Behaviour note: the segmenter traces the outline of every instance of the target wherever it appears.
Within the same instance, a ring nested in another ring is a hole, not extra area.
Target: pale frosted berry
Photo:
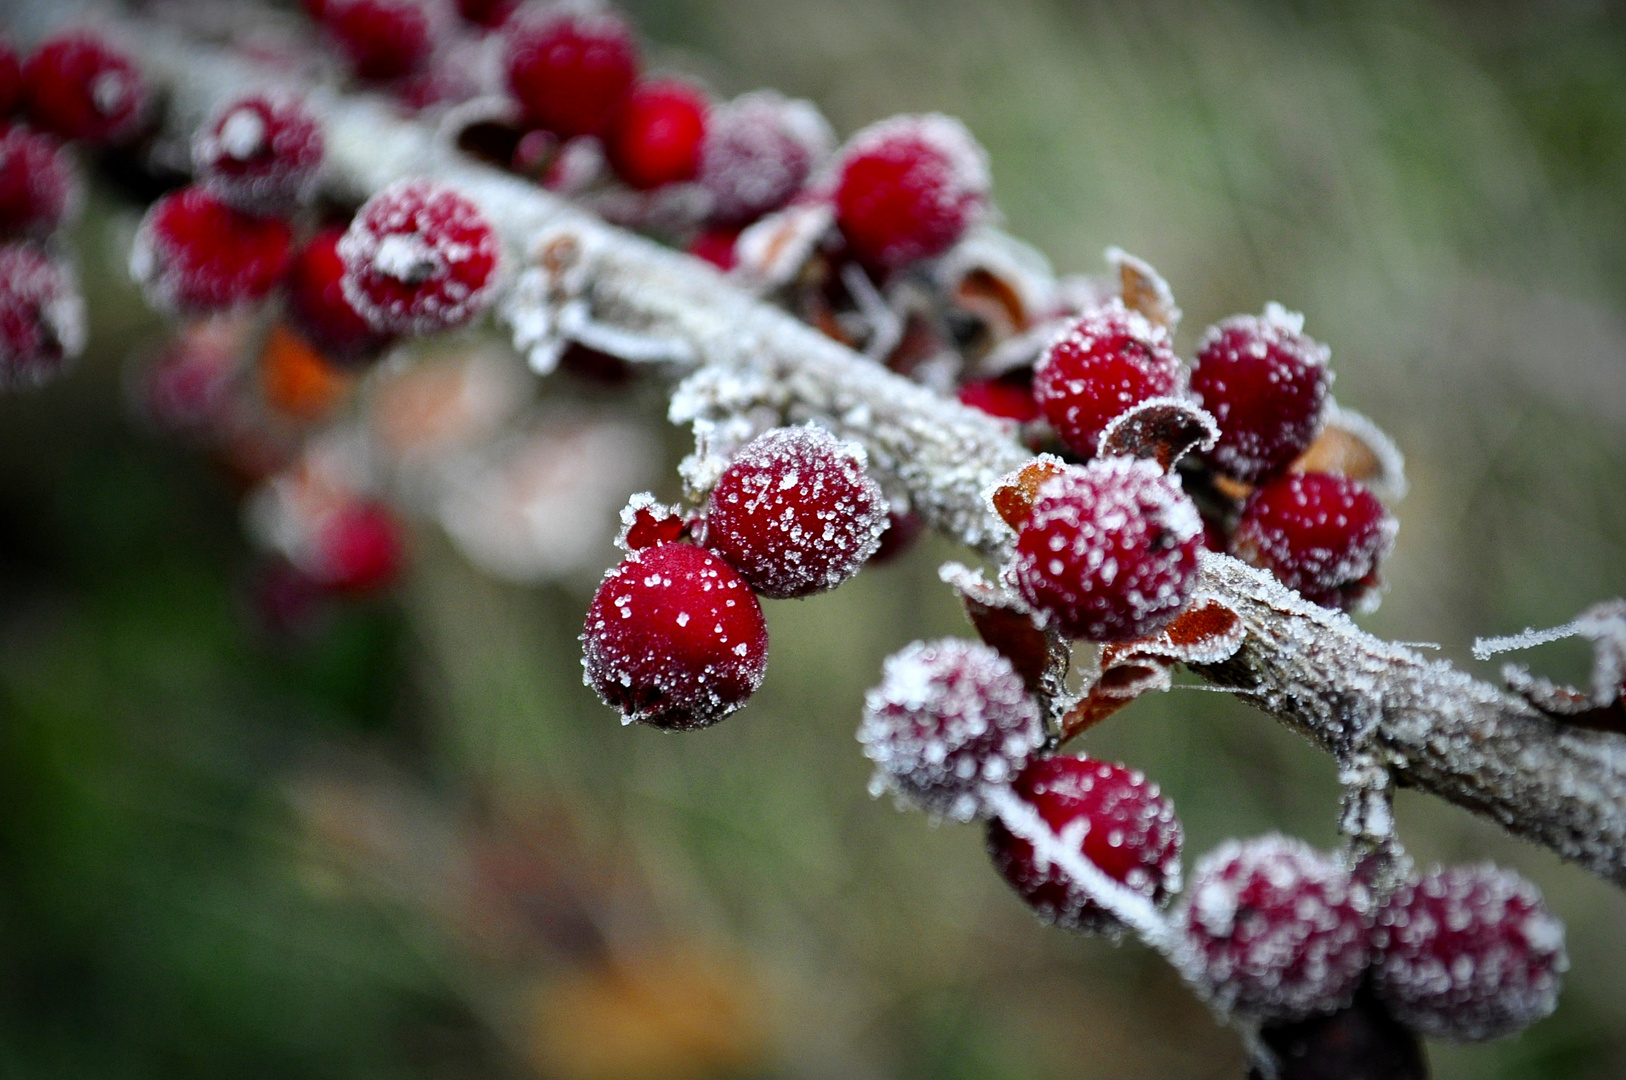
[[[149,209],[136,234],[130,262],[132,276],[143,286],[149,302],[157,310],[172,312],[200,312],[223,309],[262,298],[279,282],[291,259],[291,231],[286,221],[249,215],[235,209],[195,185],[162,198]]]
[[[739,574],[711,552],[686,543],[665,543],[635,551],[607,573],[589,607],[583,635],[585,680],[606,704],[621,710],[625,722],[640,722],[673,731],[709,726],[741,707],[761,683],[767,664],[768,641],[766,625],[759,603]]]
[[[518,14],[505,26],[508,86],[530,125],[550,130],[564,139],[603,133],[632,87],[639,70],[637,47],[627,25],[613,13],[554,10]]]
[[[21,58],[9,39],[0,35],[0,117],[9,114],[19,105],[22,97],[23,83]]]
[[[271,213],[287,210],[311,196],[324,153],[324,140],[318,123],[298,99],[268,94],[259,94],[231,102],[216,112],[194,137],[192,155],[199,183],[224,201],[246,212]]]
[[[1353,880],[1337,859],[1316,851],[1300,840],[1273,835],[1245,842],[1228,841],[1198,861],[1185,899],[1173,916],[1179,940],[1176,959],[1189,979],[1216,1007],[1270,1021],[1292,1020],[1334,1011],[1350,1003],[1367,967],[1372,901],[1367,889]]]
[[[605,138],[608,161],[618,176],[630,186],[644,191],[666,184],[693,179],[698,171],[709,111],[708,99],[700,89],[677,79],[655,79],[637,85],[622,103]]]
[[[915,642],[885,661],[881,684],[868,692],[858,737],[866,756],[877,764],[869,789],[877,796],[886,791],[933,815],[967,821],[982,811],[981,787],[1009,783],[1025,767],[1044,739],[1039,709],[1010,661],[990,646],[969,640],[950,638],[932,642]]]
[[[1175,394],[1181,372],[1166,329],[1114,300],[1084,315],[1046,349],[1035,369],[1034,396],[1058,436],[1071,451],[1085,458],[1095,456],[1102,433],[1111,421],[1143,400]]]
[[[71,269],[30,244],[0,244],[0,388],[32,386],[52,376],[81,351],[85,341],[84,304]]]
[[[65,139],[81,139],[93,142],[114,142],[134,133],[143,118],[148,93],[135,64],[98,35],[87,31],[69,31],[44,41],[28,58],[23,69],[25,103],[30,120],[39,128]]]
[[[374,330],[357,312],[345,297],[342,285],[343,265],[336,248],[345,230],[330,226],[318,232],[295,256],[286,278],[286,309],[289,320],[302,337],[330,360],[340,364],[350,365],[376,358],[391,342],[391,336]]]
[[[360,595],[377,592],[395,583],[405,566],[405,530],[398,518],[383,504],[370,501],[359,501],[332,509],[317,522],[303,570],[329,591],[351,595]]]
[[[1082,757],[1054,756],[1035,760],[1018,776],[1012,787],[1016,795],[1031,805],[1064,846],[1085,856],[1108,876],[1161,907],[1180,886],[1180,856],[1183,834],[1171,802],[1137,769]],[[1093,934],[1117,929],[1117,920],[1097,904],[1065,872],[1036,854],[1032,843],[1014,836],[997,817],[989,825],[988,848],[996,868],[1045,921]]]
[[[80,192],[79,179],[72,162],[52,137],[17,127],[0,135],[0,236],[28,236],[42,238],[60,227],[78,204]]]
[[[1025,599],[1052,616],[1063,635],[1102,642],[1127,640],[1156,633],[1188,605],[1196,585],[1202,522],[1195,507],[1176,478],[1167,476],[1151,461],[1109,457],[1066,470],[1041,483],[1027,521],[1020,526],[1011,575]]]
[[[957,396],[961,403],[995,417],[1026,423],[1036,420],[1041,413],[1033,391],[1033,373],[1031,369],[1024,368],[997,377],[973,380],[958,387]]]
[[[1193,362],[1190,389],[1220,425],[1220,438],[1205,456],[1221,473],[1251,483],[1281,472],[1309,447],[1319,429],[1331,376],[1327,363],[1331,351],[1302,333],[1303,316],[1271,303],[1262,316],[1241,315],[1228,318],[1206,332]]]
[[[834,140],[829,127],[816,108],[806,101],[786,99],[774,91],[757,91],[740,97],[715,109],[709,117],[697,180],[712,198],[711,216],[714,221],[740,226],[783,206],[805,186],[815,167],[830,153]]]
[[[990,185],[986,153],[960,121],[939,114],[898,116],[877,123],[857,133],[842,151],[834,198],[837,223],[852,252],[867,265],[883,274],[940,254],[952,246],[986,208]]]
[[[1374,975],[1377,991],[1401,1020],[1428,1035],[1475,1042],[1510,1035],[1553,1012],[1567,961],[1562,923],[1548,911],[1537,888],[1518,874],[1487,864],[1436,869],[1414,886],[1402,889],[1379,914],[1373,940],[1378,954]]]
[[[718,479],[706,506],[705,544],[735,567],[756,592],[775,599],[802,597],[834,588],[857,572],[876,549],[887,522],[888,504],[878,485],[866,474],[866,455],[860,445],[840,441],[822,429],[810,426],[770,430],[745,446]]]
[[[501,246],[493,225],[471,200],[449,187],[420,178],[396,182],[364,203],[336,247],[345,269],[342,284],[345,298],[374,329],[382,333],[426,334],[465,324],[486,308],[494,297],[501,265]]]
[[[1257,489],[1248,500],[1230,546],[1238,557],[1269,572],[1311,601],[1329,607],[1352,609],[1376,593],[1378,565],[1391,550],[1398,525],[1376,498],[1359,482],[1321,472],[1282,476]]]
[[[438,0],[326,0],[320,20],[358,77],[379,81],[401,78],[420,70],[428,64],[445,29],[445,17]]]

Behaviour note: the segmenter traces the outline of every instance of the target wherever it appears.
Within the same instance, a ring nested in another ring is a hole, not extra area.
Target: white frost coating
[[[709,116],[697,181],[711,196],[713,217],[728,222],[748,221],[781,206],[797,193],[834,149],[834,132],[814,105],[808,101],[787,99],[774,90],[757,90],[714,108]]]
[[[1104,257],[1117,273],[1123,283],[1126,305],[1131,286],[1147,294],[1134,306],[1144,314],[1165,326],[1172,334],[1178,325],[1183,312],[1176,304],[1172,290],[1167,282],[1149,263],[1115,246],[1105,249]]]
[[[48,257],[43,251],[32,246],[12,245],[0,247],[0,390],[35,386],[55,375],[82,352],[86,337],[85,311],[77,277],[70,263]]]
[[[1375,423],[1363,414],[1338,404],[1335,399],[1329,397],[1325,406],[1323,422],[1324,429],[1334,429],[1348,434],[1362,444],[1371,454],[1377,465],[1377,473],[1362,478],[1362,482],[1376,495],[1386,502],[1393,503],[1403,499],[1409,489],[1405,471],[1404,455],[1390,437]]]
[[[1472,647],[1472,655],[1478,660],[1485,661],[1498,654],[1524,650],[1581,635],[1585,632],[1580,619],[1550,629],[1540,630],[1529,628],[1518,634],[1487,638],[1476,638]]]

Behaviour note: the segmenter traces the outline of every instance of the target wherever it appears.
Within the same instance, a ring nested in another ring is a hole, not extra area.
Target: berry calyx
[[[232,101],[219,111],[197,132],[191,152],[200,184],[227,203],[247,213],[272,213],[287,210],[309,198],[324,154],[324,140],[318,124],[298,100],[263,94]]]
[[[1112,420],[1143,400],[1175,394],[1179,380],[1179,361],[1172,349],[1167,330],[1113,299],[1103,306],[1084,315],[1046,349],[1035,369],[1033,389],[1037,402],[1062,442],[1073,452],[1087,459],[1097,454],[1100,437]]]
[[[693,179],[698,172],[710,105],[704,94],[695,87],[676,79],[659,79],[640,84],[624,99],[606,138],[607,158],[618,176],[634,189],[647,190],[667,184]]]
[[[705,544],[735,567],[757,593],[775,599],[803,597],[834,588],[856,573],[876,549],[887,524],[888,504],[878,485],[865,473],[867,458],[861,445],[840,441],[821,428],[807,427],[773,429],[745,446],[719,478],[706,504]]]
[[[303,570],[328,591],[354,596],[377,592],[393,584],[399,577],[405,565],[404,527],[391,511],[381,503],[360,501],[338,507],[325,514],[316,525]]]
[[[1113,457],[1063,471],[1039,485],[1028,517],[1018,530],[1017,552],[1009,573],[1027,601],[1050,616],[1064,635],[1100,642],[1124,641],[1153,634],[1168,624],[1188,605],[1196,586],[1202,523],[1196,508],[1177,481],[1150,461]]]
[[[869,788],[875,797],[890,790],[902,801],[936,816],[965,821],[983,812],[982,786],[1010,783],[1026,766],[1045,738],[1038,708],[1010,661],[989,645],[964,639],[948,638],[933,642],[915,642],[884,661],[881,684],[868,692],[858,737],[866,757],[877,763]]]
[[[1548,911],[1537,888],[1518,874],[1487,864],[1436,869],[1412,887],[1403,888],[1379,914],[1373,940],[1378,953],[1373,975],[1377,991],[1401,1021],[1431,1036],[1480,1042],[1513,1034],[1554,1011],[1562,973],[1568,967],[1563,924]]]
[[[634,551],[606,574],[589,607],[583,635],[585,680],[606,704],[622,711],[624,722],[639,722],[670,730],[686,730],[709,726],[741,707],[760,684],[766,669],[768,644],[766,624],[756,597],[735,570],[709,551],[686,543],[664,543]]]
[[[23,68],[24,96],[28,116],[37,127],[65,139],[82,139],[94,142],[114,142],[133,134],[142,121],[147,97],[145,85],[133,61],[90,31],[70,31],[46,40],[28,58]]]
[[[12,237],[23,236],[42,238],[54,231],[70,216],[79,199],[79,179],[71,161],[53,138],[18,127],[0,135],[0,236]]]
[[[637,49],[630,30],[621,19],[609,13],[591,13],[555,9],[532,14],[520,12],[506,27],[507,43],[505,61],[509,88],[530,125],[550,130],[564,139],[603,133],[634,84],[639,68]]]
[[[1017,796],[1029,803],[1062,843],[1078,851],[1110,877],[1161,907],[1180,884],[1180,855],[1183,833],[1171,803],[1136,769],[1083,757],[1055,756],[1034,760],[1011,785]],[[995,867],[1044,921],[1085,932],[1100,933],[1118,928],[1117,919],[1095,903],[1064,871],[1038,857],[1031,842],[1015,837],[997,817],[989,825],[988,848]]]
[[[289,263],[292,238],[288,224],[278,219],[252,216],[232,208],[201,187],[193,186],[162,198],[149,209],[136,234],[130,262],[132,277],[143,286],[149,303],[157,310],[172,312],[204,312],[222,309],[263,298],[277,284]]]
[[[1238,558],[1267,571],[1314,603],[1333,608],[1354,609],[1376,596],[1378,566],[1392,548],[1398,523],[1360,482],[1322,472],[1282,476],[1257,489],[1249,498],[1231,542],[1232,551]]]
[[[438,9],[425,0],[326,0],[320,19],[357,76],[363,79],[381,81],[403,77],[424,68],[433,54],[444,27]]]
[[[30,244],[0,244],[0,388],[34,386],[53,375],[82,350],[85,340],[84,305],[72,270]]]
[[[806,184],[815,167],[829,154],[834,140],[828,125],[815,107],[805,101],[787,99],[772,91],[755,91],[714,109],[708,121],[697,180],[712,198],[710,217],[717,222],[740,227],[788,203]]]
[[[392,336],[375,331],[346,299],[342,283],[344,268],[337,247],[345,230],[336,226],[319,231],[295,256],[286,279],[286,313],[299,334],[331,361],[343,365],[355,365],[376,358],[393,341]]]

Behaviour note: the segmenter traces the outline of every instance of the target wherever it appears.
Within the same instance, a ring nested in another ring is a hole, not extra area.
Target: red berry
[[[1013,791],[1032,806],[1063,843],[1078,850],[1108,876],[1161,907],[1180,886],[1180,856],[1183,833],[1171,803],[1138,770],[1081,757],[1059,756],[1036,759],[1016,778]],[[988,848],[997,869],[1046,922],[1095,934],[1118,928],[1117,920],[1100,907],[1059,868],[1039,859],[1031,843],[1015,837],[997,817],[989,825]]]
[[[855,256],[883,275],[948,250],[985,208],[990,186],[986,153],[960,121],[937,114],[920,116],[896,116],[858,132],[843,151],[834,199],[837,222]]]
[[[1010,661],[987,644],[949,637],[932,643],[915,642],[886,660],[881,684],[868,692],[858,737],[866,756],[877,764],[870,786],[872,796],[891,790],[898,798],[934,815],[967,821],[982,811],[981,787],[986,784],[1009,784],[1045,740],[1039,710]]]
[[[1033,371],[1025,368],[996,377],[970,381],[960,386],[957,392],[958,401],[994,417],[1013,420],[1019,423],[1027,423],[1039,418],[1040,410],[1033,392]]]
[[[709,119],[702,152],[698,180],[712,198],[711,216],[714,221],[740,226],[783,206],[805,186],[814,168],[828,155],[833,140],[828,124],[809,102],[786,99],[771,90],[747,94],[716,109]]]
[[[425,179],[406,179],[393,184],[364,203],[336,248],[344,265],[343,288],[345,298],[375,330],[386,333],[427,334],[467,323],[490,304],[499,280],[502,255],[501,244],[491,223],[472,201],[450,188]]]
[[[404,526],[382,503],[357,502],[332,509],[316,524],[305,570],[316,581],[331,591],[354,595],[376,592],[393,584],[399,577],[405,562]]]
[[[688,253],[705,260],[725,272],[732,270],[737,262],[735,247],[740,230],[725,226],[709,229],[699,234],[688,246]]]
[[[667,543],[635,551],[607,573],[589,607],[583,636],[585,680],[606,704],[621,710],[625,722],[635,721],[671,730],[686,730],[709,726],[739,708],[760,685],[766,668],[768,644],[766,624],[758,601],[735,570],[707,550],[688,544]]]
[[[520,13],[507,26],[506,64],[509,87],[530,125],[545,128],[565,138],[603,133],[635,82],[639,67],[637,49],[630,31],[621,19],[609,13],[582,13],[555,8],[534,14]]]
[[[44,237],[57,229],[77,206],[80,194],[79,178],[71,160],[53,138],[18,127],[0,135],[0,235]]]
[[[149,302],[155,309],[172,312],[201,312],[226,308],[263,298],[278,283],[290,261],[291,230],[285,221],[248,215],[232,208],[201,187],[193,186],[162,198],[149,209],[138,230],[131,255],[131,275],[143,285]]]
[[[84,306],[74,275],[66,265],[54,260],[38,248],[23,244],[0,244],[0,387],[32,386],[52,376],[82,350],[85,341]]]
[[[1230,840],[1198,862],[1184,903],[1172,916],[1179,939],[1177,960],[1189,979],[1217,1007],[1269,1021],[1291,1020],[1334,1011],[1350,1003],[1365,971],[1369,955],[1370,894],[1334,858],[1319,853],[1301,841],[1273,835],[1242,843]]]
[[[1024,598],[1050,615],[1064,635],[1101,642],[1129,640],[1153,634],[1171,622],[1188,604],[1196,586],[1202,523],[1197,511],[1176,477],[1169,477],[1152,461],[1112,457],[1068,469],[1042,483],[1027,521],[1020,527],[1011,575]]]
[[[18,53],[8,39],[0,36],[0,117],[9,114],[16,109],[22,99],[23,83],[21,61]]]
[[[433,0],[327,0],[320,19],[357,75],[364,79],[380,81],[404,77],[426,66],[446,28],[443,8]]]
[[[866,455],[858,444],[841,442],[822,429],[810,426],[770,430],[745,446],[718,479],[706,507],[705,544],[735,567],[757,593],[775,599],[802,597],[832,589],[851,577],[875,551],[887,522],[888,504],[878,485],[865,473]]]
[[[133,62],[92,32],[70,31],[47,40],[28,58],[23,69],[25,104],[33,124],[62,138],[108,143],[131,135],[142,121],[147,95],[145,85]]]
[[[606,137],[607,156],[618,177],[634,188],[645,190],[694,178],[699,168],[702,143],[705,138],[709,106],[706,96],[697,88],[675,79],[658,79],[637,85],[622,103]]]
[[[467,21],[483,27],[496,27],[506,22],[518,6],[518,0],[457,0],[459,14]]]
[[[1089,459],[1097,453],[1100,437],[1111,421],[1133,406],[1147,399],[1175,394],[1179,381],[1179,361],[1172,349],[1167,331],[1115,299],[1080,318],[1067,332],[1048,347],[1036,367],[1033,388],[1038,404],[1063,443],[1076,454]]]
[[[287,276],[287,315],[302,336],[330,360],[340,364],[353,364],[377,357],[391,343],[391,336],[375,331],[356,311],[345,297],[342,282],[344,268],[336,247],[345,230],[330,226],[316,234],[295,257]]]
[[[192,152],[199,183],[222,200],[246,212],[273,213],[291,208],[311,196],[325,149],[320,127],[299,101],[277,95],[259,94],[229,103],[201,128],[194,140]]]
[[[1361,483],[1323,472],[1284,475],[1257,489],[1248,500],[1230,546],[1238,557],[1273,574],[1283,583],[1317,604],[1349,610],[1375,595],[1378,565],[1392,548],[1398,523]]]
[[[1493,1039],[1514,1033],[1553,1012],[1562,973],[1568,966],[1562,923],[1548,911],[1537,888],[1516,873],[1489,865],[1436,869],[1415,886],[1401,890],[1379,914],[1373,941],[1379,954],[1374,971],[1377,991],[1401,1021],[1432,1036],[1471,1041]]]

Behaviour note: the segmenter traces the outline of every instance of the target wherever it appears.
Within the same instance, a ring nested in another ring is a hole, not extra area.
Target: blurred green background
[[[932,826],[865,795],[867,768],[853,739],[861,698],[886,654],[917,637],[968,632],[934,568],[961,553],[937,541],[820,599],[768,603],[773,658],[766,686],[745,713],[689,738],[625,728],[581,686],[576,639],[590,584],[517,589],[486,578],[425,529],[410,579],[393,597],[334,611],[313,637],[270,644],[244,615],[252,554],[242,537],[239,493],[197,455],[130,422],[120,389],[129,343],[159,333],[118,271],[129,211],[102,195],[75,237],[92,304],[93,349],[69,379],[0,401],[0,1076],[33,1078],[872,1077],[1239,1077],[1239,1046],[1146,950],[1040,927],[988,867],[978,829]],[[733,94],[767,84],[818,101],[841,134],[891,112],[937,110],[961,115],[988,148],[1007,224],[1068,271],[1099,271],[1102,248],[1116,243],[1157,265],[1183,305],[1182,352],[1212,320],[1280,299],[1333,347],[1338,400],[1379,420],[1407,453],[1411,485],[1384,606],[1365,625],[1467,664],[1473,636],[1555,624],[1626,587],[1626,16],[1609,3],[904,3],[897,0],[688,0],[629,4],[660,60]],[[1402,838],[1422,862],[1496,859],[1534,878],[1569,926],[1572,967],[1558,1013],[1514,1041],[1429,1048],[1439,1077],[1617,1077],[1626,1074],[1626,895],[1449,807],[1402,793]],[[1171,794],[1186,826],[1188,861],[1224,837],[1282,829],[1331,846],[1337,795],[1331,762],[1226,696],[1179,690],[1137,703],[1086,737],[1083,748],[1142,767]],[[1584,678],[1587,652],[1569,643],[1522,656],[1557,677]],[[663,426],[658,398],[633,394],[628,405]]]

